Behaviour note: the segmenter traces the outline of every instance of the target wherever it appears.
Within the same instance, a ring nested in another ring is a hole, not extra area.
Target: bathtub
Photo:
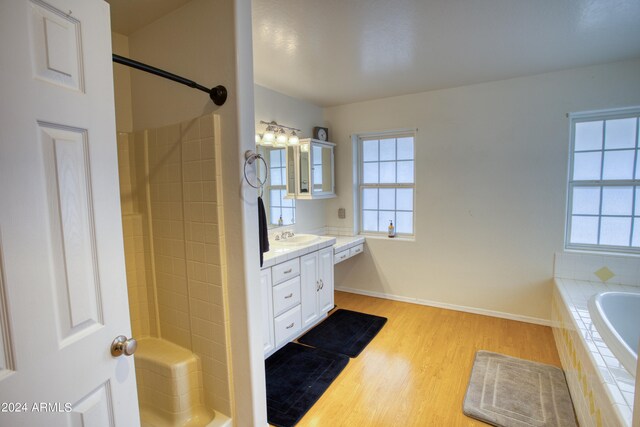
[[[597,331],[613,353],[624,367],[635,377],[637,377],[637,355],[640,338],[640,294],[621,292],[602,292],[590,297],[588,304],[589,313]]]

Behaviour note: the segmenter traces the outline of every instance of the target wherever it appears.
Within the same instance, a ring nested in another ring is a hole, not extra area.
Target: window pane
[[[378,140],[367,140],[363,142],[363,161],[378,161]]]
[[[282,176],[282,170],[284,169],[276,168],[272,168],[271,171],[271,185],[276,186],[283,185]]]
[[[379,209],[384,210],[395,210],[395,189],[379,189]]]
[[[576,153],[574,159],[574,163],[573,180],[600,180],[601,158],[602,153],[598,152],[594,153]]]
[[[414,160],[414,137],[408,137],[406,138],[397,138],[397,156],[398,160]]]
[[[286,190],[281,190],[282,202],[282,206],[287,207],[295,207],[294,203],[294,199],[286,199],[285,197],[287,193],[286,194]]]
[[[632,207],[633,191],[633,187],[603,187],[602,214],[605,215],[631,215]]]
[[[619,151],[605,152],[604,162],[603,179],[631,179],[633,175],[633,167],[635,150],[625,150],[623,151]]]
[[[269,154],[270,156],[270,164],[272,168],[275,168],[283,166],[282,153],[285,150],[270,150]]]
[[[280,217],[281,213],[280,208],[278,207],[272,207],[271,209],[271,213],[270,220],[271,224],[278,225],[278,221]]]
[[[396,183],[396,162],[381,162],[380,165],[380,183]]]
[[[640,219],[636,218],[635,220],[634,218],[634,228],[632,240],[632,246],[639,247],[640,247]]]
[[[572,214],[592,214],[599,215],[600,199],[600,187],[574,187],[573,192],[573,199]]]
[[[396,148],[396,139],[384,139],[380,141],[380,160],[396,160],[396,156],[395,152]]]
[[[636,118],[625,118],[627,119],[610,120],[606,121],[605,134],[605,149],[628,148],[634,148],[636,144]]]
[[[575,128],[575,151],[594,150],[602,149],[602,145],[603,121],[594,121],[592,122],[588,122],[576,123]]]
[[[284,208],[282,209],[282,213],[283,223],[286,225],[293,224],[294,222],[294,209],[290,208]]]
[[[414,161],[402,161],[397,163],[397,183],[414,183]]]
[[[280,204],[280,190],[278,189],[274,189],[270,190],[270,202],[271,206],[279,206]]]
[[[605,245],[628,246],[630,234],[631,218],[606,217],[602,217],[601,221],[600,244]]]
[[[394,226],[394,228],[396,224],[395,213],[394,211],[380,211],[379,214],[379,222],[378,220],[379,231],[387,233],[388,232],[388,228],[390,224],[390,221],[393,221]]]
[[[371,209],[375,210],[378,209],[378,189],[363,189],[363,209]]]
[[[401,210],[413,211],[413,189],[407,189],[401,188],[397,190],[397,196],[396,194],[397,205],[396,209]]]
[[[378,167],[379,163],[364,163],[363,168],[363,183],[378,183]]]
[[[397,224],[396,224],[396,232],[399,233],[413,234],[413,212],[397,212],[396,215]]]
[[[635,215],[640,216],[640,187],[636,187],[635,192]]]
[[[570,242],[576,244],[597,244],[598,224],[598,217],[588,217],[572,216],[571,233]]]
[[[363,210],[363,231],[378,231],[378,211]]]

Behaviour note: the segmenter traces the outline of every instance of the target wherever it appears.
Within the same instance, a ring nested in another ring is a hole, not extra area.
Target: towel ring
[[[268,179],[268,166],[266,161],[262,155],[250,150],[245,151],[244,175],[245,179],[250,186],[257,189],[262,189]],[[262,161],[265,167],[265,176],[263,180],[256,176],[257,186],[251,183],[247,175],[246,169],[247,165],[251,165],[258,159]]]

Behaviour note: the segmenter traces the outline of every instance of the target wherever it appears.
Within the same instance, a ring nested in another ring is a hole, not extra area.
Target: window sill
[[[416,241],[415,236],[398,236],[391,238],[386,235],[384,235],[360,233],[359,236],[364,237],[367,239],[383,240],[394,241],[410,242],[414,242]]]

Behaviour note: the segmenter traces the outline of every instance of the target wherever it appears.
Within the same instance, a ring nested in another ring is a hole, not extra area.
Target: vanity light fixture
[[[260,121],[260,125],[266,125],[266,129],[263,135],[256,134],[256,143],[261,145],[281,147],[285,147],[288,145],[295,145],[299,144],[299,138],[298,133],[302,131],[299,129],[283,125],[281,125],[274,121],[268,122]]]
[[[299,138],[295,130],[293,130],[290,137],[288,141],[289,145],[295,145],[299,144]]]

